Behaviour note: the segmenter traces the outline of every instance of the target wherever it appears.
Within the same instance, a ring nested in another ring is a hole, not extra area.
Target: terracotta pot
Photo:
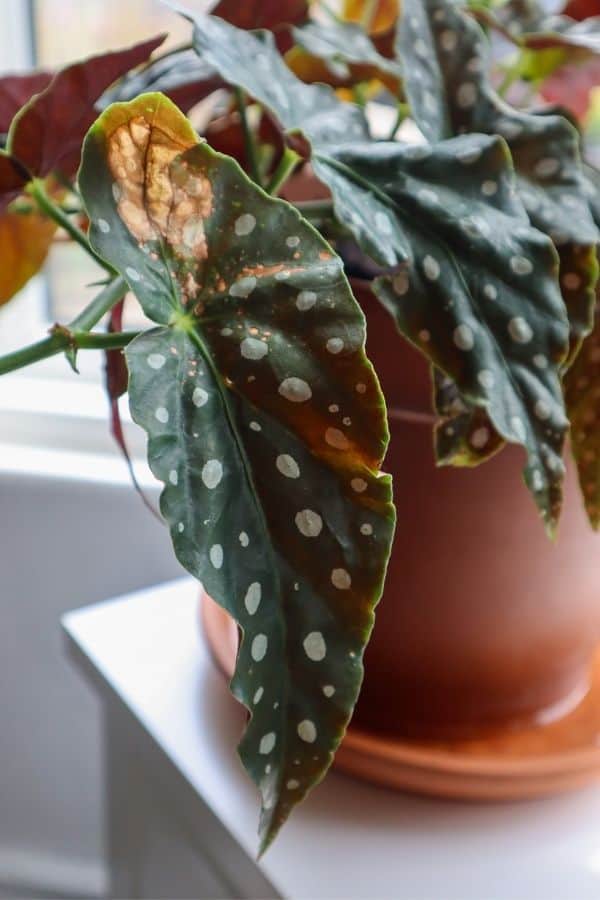
[[[368,318],[368,352],[378,371],[390,410],[391,443],[384,468],[394,476],[398,524],[384,595],[378,609],[375,629],[366,656],[366,678],[353,723],[365,730],[415,737],[467,735],[492,726],[529,724],[538,717],[546,720],[567,711],[585,695],[591,660],[600,636],[600,537],[591,531],[582,508],[573,467],[568,465],[565,509],[557,543],[549,542],[520,474],[525,459],[522,449],[509,447],[485,465],[473,470],[434,467],[431,427],[426,420],[431,408],[429,369],[421,356],[396,334],[391,319],[369,292],[357,291]]]
[[[587,702],[569,716],[586,695],[600,638],[600,536],[592,532],[584,513],[573,465],[567,460],[566,499],[558,541],[550,542],[521,476],[524,450],[509,446],[479,469],[436,468],[433,453],[430,374],[424,358],[398,335],[391,319],[372,294],[355,283],[353,288],[368,318],[367,350],[380,378],[389,408],[391,441],[384,469],[394,475],[397,528],[384,591],[365,661],[365,679],[350,731],[337,758],[344,769],[383,783],[452,796],[526,796],[574,785],[572,760],[555,755],[561,747],[585,748],[593,763],[584,774],[585,782],[600,769],[597,740],[600,718],[600,674]],[[207,597],[201,610],[207,638],[223,671],[232,675],[237,641],[236,625]],[[483,765],[484,780],[457,781],[453,770],[439,781],[421,747],[416,752],[421,763],[416,767],[409,748],[411,739],[451,741],[435,745],[442,756],[436,763],[442,774],[457,753],[470,772],[473,754],[494,760]],[[551,764],[560,769],[560,777],[542,785],[528,781],[540,765],[540,746],[552,753]],[[507,768],[525,759],[524,784],[506,782]],[[531,753],[538,754],[533,771],[526,761]],[[534,728],[554,722],[552,728]]]

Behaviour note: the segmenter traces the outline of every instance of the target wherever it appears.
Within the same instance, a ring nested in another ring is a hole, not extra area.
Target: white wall
[[[102,858],[102,755],[100,710],[94,697],[67,660],[59,631],[59,616],[65,611],[178,576],[182,572],[172,555],[168,534],[150,515],[129,486],[0,471],[0,895],[12,896],[18,889],[39,897],[44,890],[63,896],[98,895],[105,885]]]

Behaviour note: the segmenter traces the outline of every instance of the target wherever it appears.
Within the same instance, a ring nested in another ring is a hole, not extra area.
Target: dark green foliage
[[[97,251],[127,279],[147,315],[161,325],[137,338],[127,349],[132,416],[149,434],[149,465],[165,486],[160,505],[180,561],[239,622],[243,636],[232,690],[252,713],[240,755],[262,794],[261,840],[264,850],[294,806],[326,772],[354,707],[362,678],[362,654],[373,623],[373,608],[381,593],[394,522],[390,480],[378,472],[387,442],[384,402],[364,351],[364,321],[343,274],[341,263],[318,233],[288,204],[268,197],[247,178],[235,162],[198,143],[185,118],[160,94],[146,94],[128,104],[114,104],[99,119],[86,140],[80,183],[91,221],[91,239]]]
[[[532,227],[517,193],[510,157],[503,138],[468,135],[422,147],[369,141],[366,123],[358,109],[340,103],[328,88],[302,85],[285,67],[269,35],[237,33],[225,23],[204,16],[196,20],[194,39],[197,50],[227,80],[239,84],[273,111],[288,131],[302,130],[312,143],[314,172],[332,191],[336,214],[364,250],[391,273],[376,282],[375,291],[394,314],[402,331],[441,369],[453,379],[468,404],[486,409],[493,427],[504,439],[523,444],[529,453],[525,476],[550,531],[554,529],[561,508],[562,448],[567,426],[558,372],[566,356],[569,330],[557,282],[558,260],[550,240]],[[495,448],[497,440],[490,427],[486,430]]]

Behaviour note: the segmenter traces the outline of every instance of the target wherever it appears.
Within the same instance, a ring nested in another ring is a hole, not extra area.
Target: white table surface
[[[295,813],[259,866],[282,895],[291,898],[397,898],[403,900],[596,900],[600,897],[600,786],[550,799],[508,804],[473,805],[419,798],[374,787],[333,772]],[[244,717],[212,663],[198,627],[198,585],[185,579],[68,614],[63,622],[66,633],[91,664],[96,674],[119,698],[242,847],[253,856],[256,852],[257,796],[234,754]]]

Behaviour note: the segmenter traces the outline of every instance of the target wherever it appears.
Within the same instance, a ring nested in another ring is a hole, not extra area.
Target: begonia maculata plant
[[[239,753],[263,800],[259,834],[264,851],[294,807],[325,774],[350,720],[363,677],[362,659],[383,585],[394,529],[391,479],[381,472],[388,442],[385,401],[365,350],[366,325],[349,280],[348,250],[397,327],[395,341],[409,340],[431,363],[437,463],[476,467],[511,442],[524,448],[524,480],[551,538],[560,522],[566,436],[580,473],[582,494],[593,528],[600,525],[600,331],[595,323],[600,181],[589,154],[585,128],[595,85],[582,93],[580,76],[599,71],[600,17],[549,16],[534,3],[445,1],[357,0],[340,3],[299,0],[220,1],[209,15],[176,7],[191,25],[190,45],[161,51],[164,36],[51,71],[0,79],[0,115],[4,146],[0,159],[0,302],[7,302],[40,270],[57,236],[76,242],[104,273],[96,295],[70,323],[56,323],[46,338],[0,358],[0,374],[63,353],[76,371],[78,354],[93,349],[106,353],[113,429],[125,449],[116,398],[127,391],[132,417],[147,433],[149,466],[162,485],[161,511],[179,561],[238,622],[241,638],[232,691],[250,712]],[[140,306],[148,326],[135,333],[121,330],[123,302]],[[373,109],[389,113],[388,135],[373,131]],[[319,187],[309,199],[291,200],[293,183]]]

